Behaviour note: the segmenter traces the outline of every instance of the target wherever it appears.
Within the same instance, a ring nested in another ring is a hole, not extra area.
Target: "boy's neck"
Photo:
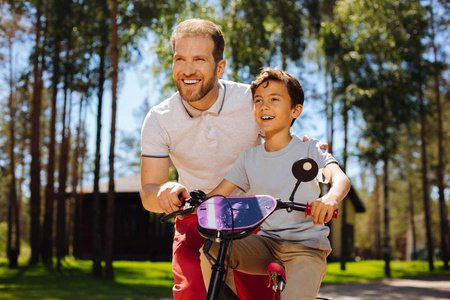
[[[280,133],[271,135],[271,134],[267,135],[266,133],[266,137],[264,146],[266,151],[269,152],[273,152],[281,150],[287,146],[290,142],[292,140],[292,136],[290,130],[287,134],[285,133]]]

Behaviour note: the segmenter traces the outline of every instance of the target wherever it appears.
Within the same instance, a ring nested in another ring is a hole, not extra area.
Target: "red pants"
[[[173,292],[174,300],[204,300],[207,294],[201,271],[200,262],[200,254],[199,250],[203,245],[205,239],[198,234],[197,227],[197,215],[189,215],[182,220],[176,219],[175,234],[173,245],[173,254],[172,265],[175,284],[173,288]],[[267,300],[272,299],[273,295],[272,291],[268,286],[268,276],[254,275],[245,274],[234,270],[234,279],[238,296],[242,300]]]

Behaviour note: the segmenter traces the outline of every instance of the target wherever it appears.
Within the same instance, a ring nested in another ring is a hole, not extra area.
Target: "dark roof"
[[[357,194],[355,189],[352,186],[347,196],[350,199],[354,206],[356,212],[361,212],[359,213],[365,212],[365,208],[364,205]]]

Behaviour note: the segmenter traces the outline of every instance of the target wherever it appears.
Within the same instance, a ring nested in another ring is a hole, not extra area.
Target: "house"
[[[159,220],[161,215],[148,212],[143,208],[139,193],[140,180],[139,175],[119,178],[115,182],[116,197],[115,202],[114,241],[114,260],[147,260],[156,261],[161,260],[170,261],[172,256],[172,243],[174,232],[173,223],[168,222],[161,225]],[[73,254],[76,258],[85,259],[91,259],[92,248],[93,200],[92,187],[84,187],[81,195],[76,204],[75,229],[73,248]],[[352,187],[346,199],[346,204],[347,260],[354,259],[354,230],[356,214],[366,211],[364,207],[353,187]],[[341,210],[337,220],[333,219],[329,224],[331,229],[330,238],[333,250],[329,258],[330,262],[339,260],[341,248],[342,204],[340,204]],[[100,182],[100,231],[104,232],[105,219],[106,205],[108,182]]]
[[[119,178],[115,182],[115,189],[116,193],[115,200],[114,241],[114,260],[145,260],[160,261],[158,260],[170,261],[172,256],[172,244],[174,232],[173,223],[169,222],[161,224],[159,220],[161,215],[148,212],[143,208],[139,193],[140,179],[138,175]],[[88,187],[84,187],[80,196],[76,201],[76,206],[74,230],[73,254],[76,258],[83,259],[92,259],[92,251],[93,197],[91,185]],[[105,223],[106,202],[108,186],[108,182],[100,182],[100,229],[104,237]]]
[[[347,196],[339,205],[340,211],[337,219],[333,219],[327,224],[330,228],[330,235],[329,237],[333,250],[328,258],[328,261],[338,261],[340,260],[342,245],[342,226],[344,221],[343,210],[344,200],[346,207],[345,225],[346,239],[346,253],[347,251],[346,259],[347,261],[354,260],[355,256],[354,241],[354,230],[357,213],[365,213],[365,208],[357,194],[353,186],[352,186]]]

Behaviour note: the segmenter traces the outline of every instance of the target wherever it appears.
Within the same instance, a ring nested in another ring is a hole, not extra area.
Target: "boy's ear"
[[[303,109],[303,106],[301,104],[297,104],[293,109],[292,113],[292,117],[294,118],[298,118],[301,114]]]

